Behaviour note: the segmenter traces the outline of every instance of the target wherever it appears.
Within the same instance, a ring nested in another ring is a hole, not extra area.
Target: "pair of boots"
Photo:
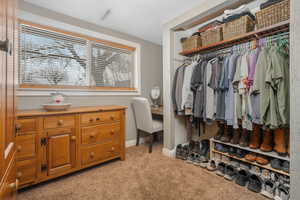
[[[259,147],[261,151],[268,152],[274,150],[279,154],[284,156],[287,152],[287,145],[286,134],[285,129],[281,128],[275,129],[274,133],[270,130],[262,130],[260,125],[254,124],[253,125],[253,131],[251,135],[249,147],[253,149],[258,149]]]
[[[218,122],[218,131],[216,135],[215,134],[214,139],[219,140],[221,140],[223,142],[230,142],[233,136],[233,130],[232,126],[228,126],[223,123]]]

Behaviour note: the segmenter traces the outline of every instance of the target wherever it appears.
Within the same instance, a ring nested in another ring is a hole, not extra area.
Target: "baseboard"
[[[136,139],[132,139],[134,140],[127,140],[125,143],[126,148],[131,147],[136,145]],[[140,144],[142,144],[146,141],[145,140],[144,138],[140,138]]]
[[[175,158],[175,148],[171,150],[167,148],[163,148],[163,154],[168,157]]]

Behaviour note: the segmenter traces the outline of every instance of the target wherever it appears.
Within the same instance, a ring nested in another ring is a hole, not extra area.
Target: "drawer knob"
[[[17,151],[20,152],[22,148],[22,146],[20,145],[17,146]]]
[[[114,151],[115,151],[115,147],[112,147],[111,150]]]
[[[72,141],[76,140],[76,136],[71,136],[71,140],[74,140]]]
[[[96,117],[96,121],[99,121],[100,120],[99,116],[97,119]]]
[[[61,126],[64,124],[63,120],[58,120],[58,125]]]
[[[93,122],[93,118],[90,118],[89,121],[92,122]]]
[[[111,116],[110,119],[113,120],[116,118],[113,116]]]
[[[23,173],[22,175],[22,172],[17,172],[17,176],[18,178],[22,177]]]
[[[111,135],[114,135],[114,130],[111,130]]]
[[[93,138],[97,135],[95,133],[91,133],[90,136],[90,138]]]
[[[16,124],[16,131],[20,131],[21,129],[21,124]]]
[[[91,152],[90,155],[91,158],[94,158],[95,154],[94,152]]]

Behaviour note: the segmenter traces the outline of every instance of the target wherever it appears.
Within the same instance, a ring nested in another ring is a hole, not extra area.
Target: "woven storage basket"
[[[290,16],[290,2],[289,0],[285,0],[281,2],[280,2],[261,10],[256,13],[257,23],[257,29],[259,29],[273,25],[283,21],[289,20]]]
[[[211,44],[214,43],[219,42],[223,40],[222,27],[223,26],[216,26],[216,27],[209,29],[201,33],[202,45],[202,46],[206,46]]]
[[[225,40],[230,39],[237,36],[253,31],[255,27],[255,22],[252,18],[247,15],[241,17],[240,18],[224,24],[222,25],[223,27],[223,39]]]
[[[184,41],[183,43],[182,41],[182,45],[183,51],[194,49],[200,47],[201,47],[202,43],[201,41],[201,37],[197,35],[193,35],[195,36],[192,36]]]

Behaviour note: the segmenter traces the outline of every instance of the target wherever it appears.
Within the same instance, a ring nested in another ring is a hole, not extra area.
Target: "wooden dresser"
[[[125,111],[127,107],[123,106],[99,106],[95,107],[84,107],[72,108],[66,111],[52,112],[48,112],[41,110],[25,110],[17,112],[17,143],[17,153],[16,157],[17,173],[17,178],[19,179],[21,188],[47,180],[116,158],[125,159]]]

